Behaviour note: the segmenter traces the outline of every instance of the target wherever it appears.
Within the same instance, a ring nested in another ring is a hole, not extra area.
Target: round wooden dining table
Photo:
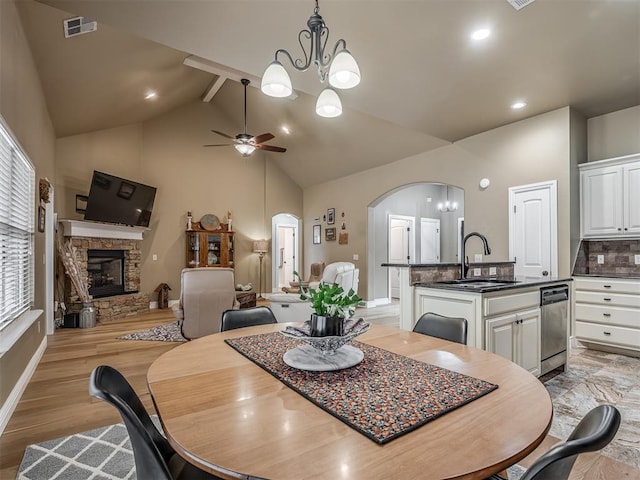
[[[503,470],[528,455],[542,442],[551,424],[553,410],[550,397],[540,381],[519,366],[500,356],[475,348],[387,326],[373,326],[356,341],[498,385],[497,389],[382,445],[371,440],[306,399],[224,342],[227,339],[282,330],[288,324],[274,324],[232,330],[185,343],[160,356],[150,367],[147,374],[148,386],[167,438],[178,454],[193,464],[222,478],[311,479],[481,479]]]

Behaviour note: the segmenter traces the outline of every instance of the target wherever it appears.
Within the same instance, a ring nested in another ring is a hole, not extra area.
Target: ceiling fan
[[[265,133],[255,136],[247,134],[246,124],[247,122],[247,85],[251,82],[247,79],[241,79],[244,89],[244,132],[239,134],[234,137],[222,132],[215,130],[210,131],[226,138],[233,140],[233,145],[240,154],[245,157],[249,156],[257,149],[275,152],[286,152],[286,148],[263,144],[265,142],[275,138],[273,134],[269,133]],[[227,146],[232,144],[212,144],[203,146],[207,147]]]

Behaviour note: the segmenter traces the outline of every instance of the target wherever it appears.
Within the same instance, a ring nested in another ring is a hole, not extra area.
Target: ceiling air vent
[[[517,10],[519,10],[524,7],[536,0],[507,0],[509,4],[510,4]]]
[[[83,17],[76,17],[64,20],[64,29],[65,37],[67,38],[78,35],[95,31],[97,28],[97,22],[92,20],[87,19]]]

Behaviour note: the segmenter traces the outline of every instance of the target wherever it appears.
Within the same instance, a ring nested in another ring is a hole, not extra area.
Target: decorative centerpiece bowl
[[[304,341],[315,349],[326,355],[334,355],[336,351],[353,339],[369,330],[370,324],[363,319],[349,319],[345,320],[344,331],[344,335],[340,336],[325,336],[323,337],[311,336],[311,325],[309,320],[298,326],[289,326],[281,332],[284,336]]]

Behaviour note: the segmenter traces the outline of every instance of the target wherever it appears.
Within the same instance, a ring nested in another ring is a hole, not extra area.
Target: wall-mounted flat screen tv
[[[134,226],[148,227],[156,193],[156,188],[136,182],[98,171],[94,171],[84,217],[87,220]]]

